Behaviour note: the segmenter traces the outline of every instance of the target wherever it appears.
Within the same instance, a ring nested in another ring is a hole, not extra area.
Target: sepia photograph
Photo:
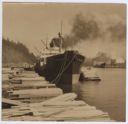
[[[126,122],[126,12],[127,12],[125,3],[66,3],[28,2],[2,2],[2,102],[2,121],[41,121],[81,122]]]

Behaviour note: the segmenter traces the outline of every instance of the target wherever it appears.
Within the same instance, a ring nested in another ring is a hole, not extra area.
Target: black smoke
[[[72,29],[69,35],[64,36],[63,47],[65,48],[69,47],[74,46],[79,43],[84,42],[92,42],[92,43],[97,41],[97,39],[103,41],[101,42],[108,41],[109,43],[112,42],[124,42],[126,39],[126,26],[125,22],[120,19],[121,18],[116,18],[116,21],[114,17],[108,18],[106,18],[102,17],[99,21],[99,15],[93,15],[89,14],[85,16],[83,16],[81,12],[74,17],[72,25]]]

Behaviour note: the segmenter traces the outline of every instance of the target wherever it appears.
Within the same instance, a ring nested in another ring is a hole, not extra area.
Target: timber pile
[[[56,87],[55,84],[50,84],[42,77],[38,76],[35,72],[31,71],[23,71],[19,70],[20,73],[15,73],[15,69],[13,74],[11,69],[11,74],[8,70],[8,76],[11,76],[11,79],[8,78],[8,80],[5,81],[5,79],[7,79],[7,74],[6,72],[6,76],[3,74],[5,78],[3,80],[3,84],[2,88],[4,97],[8,98],[12,100],[17,100],[22,102],[25,103],[41,102],[45,100],[62,94],[63,93],[61,89]]]
[[[67,94],[61,95],[46,101],[38,103],[22,104],[18,106],[12,106],[12,108],[10,109],[3,109],[2,116],[3,114],[3,120],[7,120],[32,121],[32,120],[35,121],[79,121],[77,120],[92,121],[96,120],[99,121],[111,121],[107,113],[101,111],[96,109],[94,106],[90,106],[84,102],[82,101],[77,101],[75,100],[77,96],[77,95],[73,93],[69,93]]]
[[[17,121],[68,121],[112,121],[109,117],[108,113],[98,110],[93,106],[91,106],[80,100],[76,100],[77,96],[75,93],[71,93],[63,94],[61,89],[60,88],[56,88],[55,84],[49,84],[44,78],[40,77],[36,74],[33,72],[29,72],[25,71],[22,73],[18,73],[12,74],[12,78],[8,79],[7,83],[3,84],[3,89],[8,93],[8,97],[2,99],[2,108],[3,104],[10,107],[5,109],[3,107],[2,111],[2,119],[5,121],[10,121],[8,120]],[[7,70],[6,73],[7,75]]]
[[[24,102],[29,102],[27,103],[32,102],[40,102],[53,97],[57,96],[62,94],[62,90],[59,88],[42,88],[38,89],[31,89],[27,90],[29,89],[21,90],[16,90],[12,91],[12,95],[10,92],[10,99],[14,100],[18,100]]]

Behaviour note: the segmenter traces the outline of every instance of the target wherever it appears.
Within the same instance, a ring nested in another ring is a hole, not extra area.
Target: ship
[[[66,50],[62,53],[61,51],[62,47],[62,41],[63,43],[62,37],[59,32],[59,37],[57,38],[52,39],[52,40],[50,44],[53,48],[54,46],[52,45],[56,43],[54,42],[58,42],[60,43],[59,48],[59,52],[57,53],[46,53],[48,54],[42,53],[45,54],[45,57],[43,57],[37,61],[34,68],[36,73],[37,73],[41,76],[45,77],[45,79],[51,83],[53,83],[57,85],[55,86],[62,88],[64,92],[70,92],[72,89],[72,85],[77,83],[79,82],[80,72],[81,67],[85,60],[85,57],[78,52],[79,51],[73,50]]]
[[[97,82],[101,81],[101,79],[98,75],[95,69],[95,68],[88,66],[90,67],[86,67],[84,65],[81,69],[81,71],[79,81],[83,83],[86,82]]]
[[[81,72],[80,76],[79,81],[83,83],[83,82],[90,81],[97,82],[101,81],[100,77],[98,76],[85,76],[85,73],[83,72]]]
[[[106,63],[104,61],[103,63],[97,64],[93,67],[100,68],[105,68],[106,67]]]

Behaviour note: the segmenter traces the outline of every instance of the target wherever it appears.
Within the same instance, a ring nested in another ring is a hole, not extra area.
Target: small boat
[[[84,72],[81,72],[80,76],[79,81],[83,82],[84,81],[101,81],[100,77],[96,76],[93,77],[89,77],[85,76]]]
[[[97,64],[93,67],[100,68],[105,68],[106,67],[106,63],[102,62],[104,63]]]

